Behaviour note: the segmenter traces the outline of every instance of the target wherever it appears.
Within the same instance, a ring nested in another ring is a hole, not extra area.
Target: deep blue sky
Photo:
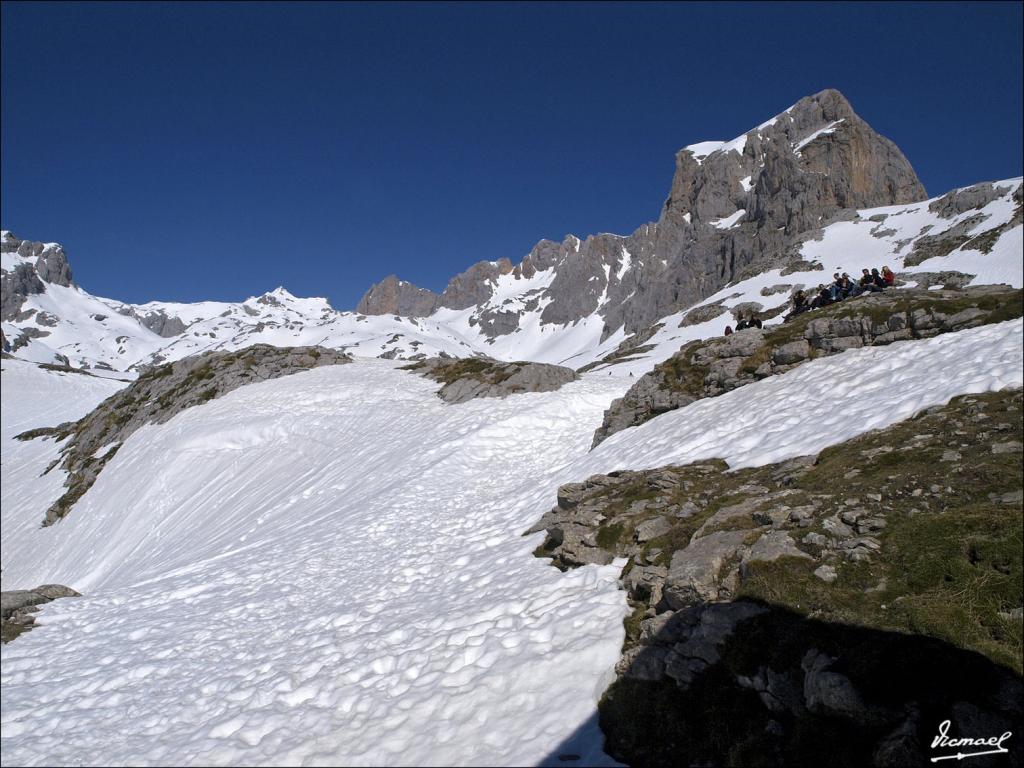
[[[327,296],[337,308],[352,308],[368,285],[390,273],[439,291],[451,276],[479,259],[522,258],[538,239],[603,231],[626,233],[657,217],[671,180],[674,151],[689,143],[737,136],[808,94],[833,86],[844,92],[860,115],[904,150],[929,192],[1022,174],[1022,3],[809,4],[412,4],[56,4],[4,2],[2,14],[2,225],[24,238],[63,242],[79,284],[91,292],[123,300],[240,300],[283,284],[295,294]]]

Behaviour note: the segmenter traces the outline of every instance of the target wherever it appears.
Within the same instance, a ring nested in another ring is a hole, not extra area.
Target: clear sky
[[[538,239],[605,231],[625,234],[657,216],[670,184],[674,151],[695,141],[731,139],[823,87],[839,88],[867,122],[902,148],[930,194],[1022,173],[1022,3],[1008,3],[417,4],[2,3],[2,225],[20,237],[64,243],[78,283],[93,293],[127,301],[240,300],[283,285],[299,296],[327,296],[336,308],[351,309],[371,283],[391,273],[438,291],[455,274],[480,259],[521,259]]]

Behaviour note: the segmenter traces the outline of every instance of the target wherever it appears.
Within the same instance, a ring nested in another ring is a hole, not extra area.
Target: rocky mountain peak
[[[0,251],[4,256],[0,280],[0,316],[5,322],[17,317],[27,296],[46,292],[46,283],[68,287],[73,285],[72,272],[62,247],[58,244],[22,240],[9,231],[3,230],[0,234]]]
[[[439,295],[432,291],[418,287],[391,274],[372,286],[363,296],[356,308],[357,313],[367,315],[398,315],[410,317],[417,317],[429,315],[438,308]]]
[[[669,194],[657,221],[642,225],[628,237],[600,233],[581,240],[571,235],[560,243],[544,239],[515,267],[507,260],[480,262],[453,279],[440,297],[392,277],[377,285],[361,300],[358,311],[368,314],[429,314],[439,307],[461,310],[478,307],[470,321],[494,337],[518,331],[522,312],[538,310],[543,324],[565,325],[595,314],[604,320],[603,339],[621,327],[629,334],[644,329],[663,317],[699,302],[752,268],[766,268],[796,260],[803,241],[832,221],[854,215],[855,209],[908,203],[926,199],[926,192],[901,151],[862,120],[839,90],[827,89],[802,99],[785,111],[731,141],[712,141],[686,146],[677,153]],[[515,279],[528,279],[552,269],[552,277],[540,291],[530,288],[520,308],[489,306],[499,276],[511,273]]]
[[[909,163],[894,143],[877,134],[854,111],[841,92],[829,89],[803,99],[770,120],[728,142],[705,142],[683,148],[676,155],[676,173],[658,224],[676,226],[710,224],[722,229],[723,220],[742,210],[744,215],[728,225],[756,222],[760,229],[782,229],[791,236],[818,226],[840,210],[908,203],[926,199],[926,193]]]

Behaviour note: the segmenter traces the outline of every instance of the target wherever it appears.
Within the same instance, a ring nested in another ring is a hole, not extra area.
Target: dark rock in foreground
[[[1019,389],[957,398],[883,430],[871,432],[808,457],[731,472],[721,460],[596,476],[560,487],[557,504],[530,531],[547,533],[536,553],[562,569],[628,557],[621,581],[631,607],[617,678],[600,702],[600,717],[608,754],[629,765],[923,765],[942,752],[928,749],[941,721],[952,720],[952,736],[1000,736],[1024,715],[1021,606],[1024,601],[1024,513],[1021,490],[1024,397]],[[1000,764],[1021,765],[1021,751],[1016,751]]]

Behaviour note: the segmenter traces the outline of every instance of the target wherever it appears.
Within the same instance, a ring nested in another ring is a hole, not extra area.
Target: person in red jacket
[[[887,286],[892,287],[895,282],[895,275],[888,266],[883,266],[882,271],[882,277],[885,282]]]

